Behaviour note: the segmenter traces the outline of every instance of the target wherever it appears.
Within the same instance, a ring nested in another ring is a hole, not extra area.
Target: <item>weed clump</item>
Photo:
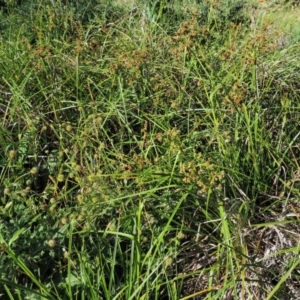
[[[1,16],[0,53],[0,210],[1,294],[24,299],[37,296],[49,299],[77,298],[106,299],[159,299],[200,297],[216,299],[291,298],[294,293],[292,288],[298,277],[297,242],[299,234],[297,227],[299,187],[299,107],[299,69],[297,36],[291,37],[281,45],[273,34],[274,26],[269,20],[260,19],[260,6],[252,7],[249,1],[218,1],[170,1],[137,2],[133,8],[120,2],[90,1],[13,2]]]

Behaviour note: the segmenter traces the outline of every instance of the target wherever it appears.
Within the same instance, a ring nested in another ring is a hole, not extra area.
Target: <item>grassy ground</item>
[[[288,1],[140,1],[71,1],[26,1],[19,4],[8,0],[0,15],[0,247],[0,296],[7,299],[299,299],[299,208],[300,153],[299,68],[299,8]]]

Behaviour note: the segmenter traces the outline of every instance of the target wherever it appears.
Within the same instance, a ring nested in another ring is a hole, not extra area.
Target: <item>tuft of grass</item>
[[[297,22],[297,14],[282,3],[262,6],[252,1],[70,1],[29,1],[20,2],[5,1],[0,17],[0,215],[0,255],[1,276],[0,294],[9,299],[269,299],[290,299],[297,296],[294,283],[299,280],[298,239],[299,201],[299,43],[296,30],[290,31],[291,22]],[[287,12],[289,16],[280,24],[275,21]],[[288,37],[279,42],[280,36]]]

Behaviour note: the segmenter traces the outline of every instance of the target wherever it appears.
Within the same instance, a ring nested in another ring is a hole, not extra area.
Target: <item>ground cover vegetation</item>
[[[199,1],[115,1],[93,0],[4,1],[0,1],[0,235],[0,296],[5,299],[299,299],[299,253],[300,109],[299,12],[296,1]]]

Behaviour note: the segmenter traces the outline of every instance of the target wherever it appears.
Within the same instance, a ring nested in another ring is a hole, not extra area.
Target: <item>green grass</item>
[[[0,15],[0,257],[0,295],[5,299],[208,299],[297,299],[297,282],[299,278],[299,146],[300,133],[299,88],[299,32],[291,24],[299,21],[294,9],[282,2],[263,7],[252,1],[104,1],[28,1],[19,4],[8,0]],[[284,15],[284,22],[276,22],[279,17]],[[286,37],[283,42],[277,37]]]

